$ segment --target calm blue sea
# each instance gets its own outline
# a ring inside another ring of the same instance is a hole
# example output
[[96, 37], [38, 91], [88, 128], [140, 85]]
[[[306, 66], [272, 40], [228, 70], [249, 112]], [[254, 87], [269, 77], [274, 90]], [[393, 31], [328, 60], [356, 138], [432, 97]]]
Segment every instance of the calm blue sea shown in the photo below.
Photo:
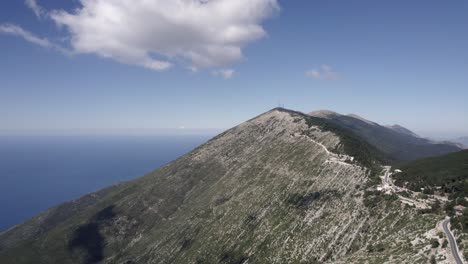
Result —
[[186, 153], [205, 142], [212, 136], [205, 135], [192, 136], [34, 136], [0, 136], [0, 230], [4, 230], [14, 225], [22, 222], [46, 209], [65, 201], [77, 198], [85, 194], [117, 182], [130, 180], [149, 172]]

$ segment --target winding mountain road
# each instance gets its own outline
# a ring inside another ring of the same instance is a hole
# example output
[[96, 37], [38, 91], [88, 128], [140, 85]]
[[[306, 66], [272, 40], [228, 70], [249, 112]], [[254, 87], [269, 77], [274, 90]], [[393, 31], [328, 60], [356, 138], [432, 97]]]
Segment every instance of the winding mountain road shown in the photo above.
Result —
[[450, 219], [447, 219], [443, 221], [442, 226], [443, 224], [443, 229], [448, 238], [448, 240], [450, 244], [451, 251], [455, 261], [458, 264], [463, 264], [463, 262], [459, 254], [455, 238], [454, 237], [448, 226]]
[[[458, 249], [456, 240], [453, 235], [453, 234], [448, 226], [450, 222], [450, 218], [446, 219], [442, 223], [443, 230], [447, 237], [450, 244], [451, 253], [454, 259], [456, 264], [464, 264], [464, 263], [461, 257], [460, 257]], [[407, 190], [403, 188], [400, 188], [394, 185], [393, 184], [390, 178], [391, 174], [391, 167], [389, 166], [384, 166], [384, 174], [382, 180], [382, 185], [386, 188], [390, 188], [391, 190], [395, 190], [395, 188], [400, 191], [403, 190]], [[415, 201], [405, 197], [404, 197], [399, 196], [402, 201], [406, 201], [405, 200], [409, 203], [415, 204], [416, 202]]]
[[393, 184], [390, 182], [389, 175], [391, 174], [390, 171], [391, 167], [389, 166], [385, 166], [384, 169], [385, 167], [384, 181], [387, 185], [391, 186]]

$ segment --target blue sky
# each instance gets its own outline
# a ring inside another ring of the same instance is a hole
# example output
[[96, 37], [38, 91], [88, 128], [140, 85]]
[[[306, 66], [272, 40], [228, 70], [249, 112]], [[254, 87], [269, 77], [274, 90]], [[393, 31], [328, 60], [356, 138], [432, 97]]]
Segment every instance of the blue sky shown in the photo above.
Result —
[[[98, 12], [94, 27], [82, 27], [86, 18], [75, 13], [85, 8], [79, 1], [36, 0], [36, 10], [22, 1], [3, 1], [0, 5], [0, 24], [4, 26], [0, 38], [0, 130], [7, 131], [144, 131], [162, 128], [169, 129], [221, 129], [228, 128], [281, 104], [288, 108], [306, 112], [319, 109], [329, 109], [343, 113], [354, 113], [383, 124], [397, 123], [427, 136], [468, 136], [468, 2], [460, 0], [450, 1], [312, 1], [308, 0], [278, 1], [270, 0], [238, 1], [249, 5], [255, 2], [257, 6], [237, 10], [228, 3], [223, 16], [213, 13], [213, 21], [202, 16], [212, 10], [201, 10], [202, 17], [184, 18], [188, 21], [197, 21], [196, 30], [178, 27], [157, 28], [161, 22], [146, 19], [143, 27], [125, 29], [121, 26], [100, 29]], [[177, 13], [171, 4], [155, 4], [158, 14]], [[133, 45], [149, 50], [148, 56], [127, 52]], [[115, 49], [112, 44], [131, 37], [128, 47]], [[34, 43], [25, 40], [18, 28], [37, 38]], [[125, 13], [106, 13], [111, 19], [125, 19]], [[87, 43], [89, 36], [104, 36], [105, 45], [93, 39]], [[228, 36], [221, 41], [208, 34], [200, 38], [206, 32]], [[201, 48], [202, 44], [221, 49], [221, 53]], [[227, 31], [232, 24], [244, 31]], [[231, 37], [229, 49], [225, 49], [225, 39]], [[113, 2], [130, 3], [138, 1], [119, 0]], [[140, 25], [133, 17], [130, 25]], [[105, 4], [113, 1], [94, 0]], [[179, 0], [184, 4], [191, 0]]]

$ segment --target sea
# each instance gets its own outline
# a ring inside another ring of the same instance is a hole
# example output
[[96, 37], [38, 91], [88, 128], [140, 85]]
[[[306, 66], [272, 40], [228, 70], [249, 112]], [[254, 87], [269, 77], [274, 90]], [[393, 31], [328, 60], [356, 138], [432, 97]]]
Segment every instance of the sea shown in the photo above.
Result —
[[151, 136], [106, 136], [102, 135], [96, 136], [71, 135], [63, 136], [24, 136], [0, 136], [0, 231], [3, 231], [49, 208], [118, 182], [129, 181], [145, 174], [187, 153], [208, 140], [214, 135], [201, 135]]

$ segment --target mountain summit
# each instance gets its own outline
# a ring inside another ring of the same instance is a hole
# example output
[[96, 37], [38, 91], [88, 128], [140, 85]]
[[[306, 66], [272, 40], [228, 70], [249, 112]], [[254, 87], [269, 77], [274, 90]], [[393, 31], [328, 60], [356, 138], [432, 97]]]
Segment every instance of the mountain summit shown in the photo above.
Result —
[[336, 125], [327, 119], [313, 117], [278, 107], [219, 135], [182, 157], [138, 179], [110, 187], [73, 201], [62, 204], [0, 234], [0, 263], [267, 263], [364, 263], [376, 263], [393, 255], [391, 263], [423, 263], [428, 257], [411, 248], [411, 244], [397, 241], [410, 241], [416, 237], [424, 241], [423, 234], [435, 226], [437, 219], [419, 215], [414, 209], [403, 207], [393, 196], [369, 189], [376, 182], [383, 169], [379, 151], [348, 130]]

